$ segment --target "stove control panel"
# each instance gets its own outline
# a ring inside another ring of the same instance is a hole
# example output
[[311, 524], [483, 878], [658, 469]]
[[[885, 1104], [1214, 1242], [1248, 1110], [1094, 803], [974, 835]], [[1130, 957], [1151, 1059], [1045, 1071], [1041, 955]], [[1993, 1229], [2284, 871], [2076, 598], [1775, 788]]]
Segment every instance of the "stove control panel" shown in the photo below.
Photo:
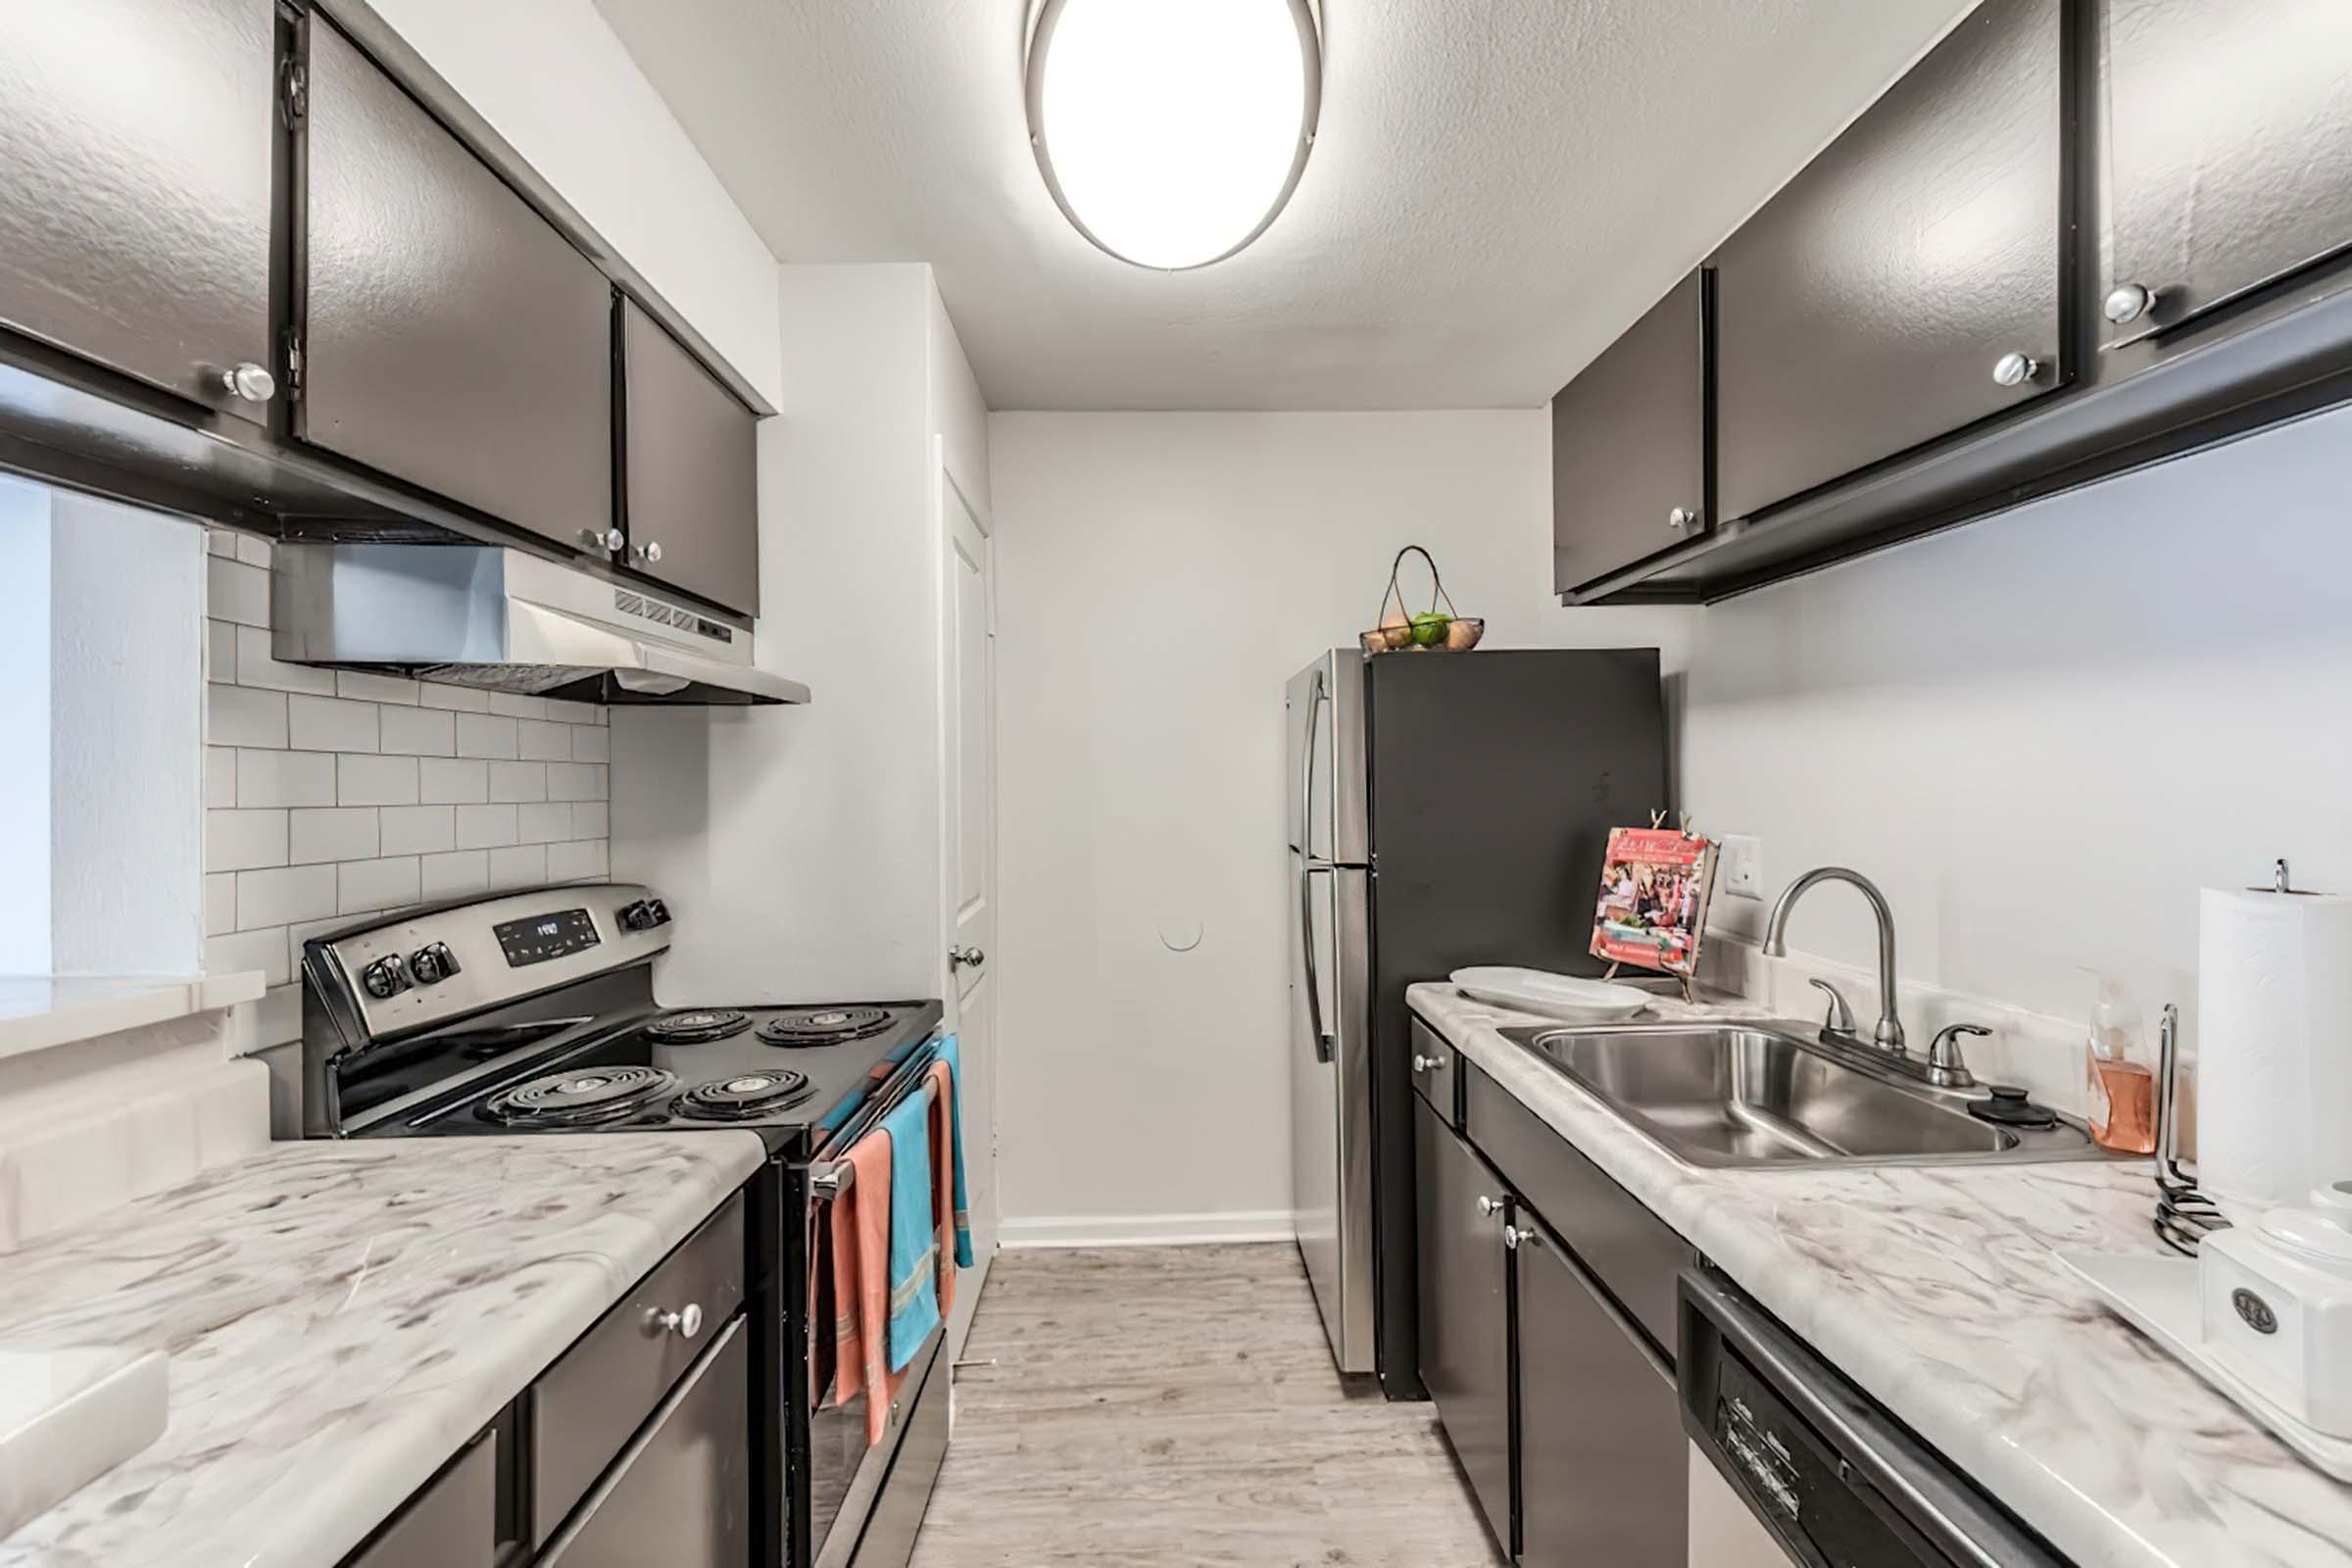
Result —
[[405, 911], [389, 911], [370, 924], [306, 943], [305, 974], [321, 982], [354, 1012], [353, 1043], [389, 1037], [471, 1014], [560, 985], [648, 961], [670, 946], [670, 914], [647, 887], [628, 883], [574, 883]]
[[[521, 967], [570, 956], [600, 945], [601, 938], [588, 908], [577, 907], [503, 922], [492, 929], [510, 966]], [[628, 925], [628, 908], [620, 912], [621, 923]]]

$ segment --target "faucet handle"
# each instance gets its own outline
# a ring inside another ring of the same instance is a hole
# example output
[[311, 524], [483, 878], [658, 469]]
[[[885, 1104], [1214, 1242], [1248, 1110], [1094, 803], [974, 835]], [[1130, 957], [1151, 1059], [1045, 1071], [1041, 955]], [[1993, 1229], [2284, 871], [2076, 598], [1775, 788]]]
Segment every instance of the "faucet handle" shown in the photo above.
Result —
[[1855, 1023], [1847, 1002], [1836, 986], [1826, 978], [1815, 976], [1807, 978], [1809, 985], [1826, 993], [1829, 1000], [1829, 1010], [1823, 1025], [1824, 1032], [1852, 1036], [1855, 1031]]
[[1928, 1077], [1932, 1083], [1944, 1088], [1970, 1088], [1977, 1081], [1965, 1063], [1961, 1042], [1963, 1036], [1987, 1037], [1994, 1032], [1988, 1028], [1971, 1023], [1953, 1023], [1938, 1031], [1931, 1045], [1927, 1060]]

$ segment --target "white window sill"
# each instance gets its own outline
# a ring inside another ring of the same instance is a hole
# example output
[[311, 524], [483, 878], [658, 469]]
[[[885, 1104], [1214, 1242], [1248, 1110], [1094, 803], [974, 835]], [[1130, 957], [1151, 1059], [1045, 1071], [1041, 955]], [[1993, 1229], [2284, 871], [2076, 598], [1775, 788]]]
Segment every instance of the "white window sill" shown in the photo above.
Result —
[[0, 977], [0, 1059], [261, 1000], [265, 991], [265, 975], [259, 970], [194, 976]]

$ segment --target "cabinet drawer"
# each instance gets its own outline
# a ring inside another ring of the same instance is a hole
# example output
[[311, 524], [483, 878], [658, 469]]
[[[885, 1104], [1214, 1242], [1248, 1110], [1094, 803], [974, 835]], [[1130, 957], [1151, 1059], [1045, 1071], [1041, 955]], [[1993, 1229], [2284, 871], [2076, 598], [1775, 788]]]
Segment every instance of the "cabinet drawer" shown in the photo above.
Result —
[[1458, 1130], [1461, 1125], [1458, 1054], [1453, 1047], [1416, 1016], [1411, 1023], [1411, 1039], [1413, 1081], [1418, 1092], [1448, 1127]]
[[490, 1568], [499, 1553], [497, 1516], [498, 1431], [494, 1429], [480, 1437], [411, 1500], [395, 1518], [346, 1563], [346, 1568]]
[[1688, 1243], [1528, 1108], [1473, 1065], [1465, 1067], [1465, 1126], [1473, 1143], [1655, 1344], [1670, 1364], [1677, 1339], [1677, 1276], [1695, 1254]]
[[[738, 1194], [588, 1331], [532, 1388], [532, 1541], [545, 1542], [740, 1305], [745, 1290], [744, 1200]], [[683, 1330], [690, 1315], [697, 1331], [690, 1337]]]

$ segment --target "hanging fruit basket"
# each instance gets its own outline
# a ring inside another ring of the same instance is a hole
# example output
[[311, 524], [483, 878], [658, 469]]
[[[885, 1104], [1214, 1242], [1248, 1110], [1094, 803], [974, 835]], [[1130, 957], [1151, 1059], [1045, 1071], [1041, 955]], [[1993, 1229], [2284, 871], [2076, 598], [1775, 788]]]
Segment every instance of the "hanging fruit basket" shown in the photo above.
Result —
[[[1408, 545], [1397, 553], [1381, 602], [1376, 628], [1358, 634], [1366, 656], [1396, 652], [1424, 652], [1466, 651], [1477, 646], [1484, 632], [1484, 618], [1457, 615], [1442, 582], [1433, 557], [1419, 545]], [[1408, 612], [1398, 573], [1407, 556], [1418, 556], [1428, 568], [1432, 582], [1428, 611]]]

